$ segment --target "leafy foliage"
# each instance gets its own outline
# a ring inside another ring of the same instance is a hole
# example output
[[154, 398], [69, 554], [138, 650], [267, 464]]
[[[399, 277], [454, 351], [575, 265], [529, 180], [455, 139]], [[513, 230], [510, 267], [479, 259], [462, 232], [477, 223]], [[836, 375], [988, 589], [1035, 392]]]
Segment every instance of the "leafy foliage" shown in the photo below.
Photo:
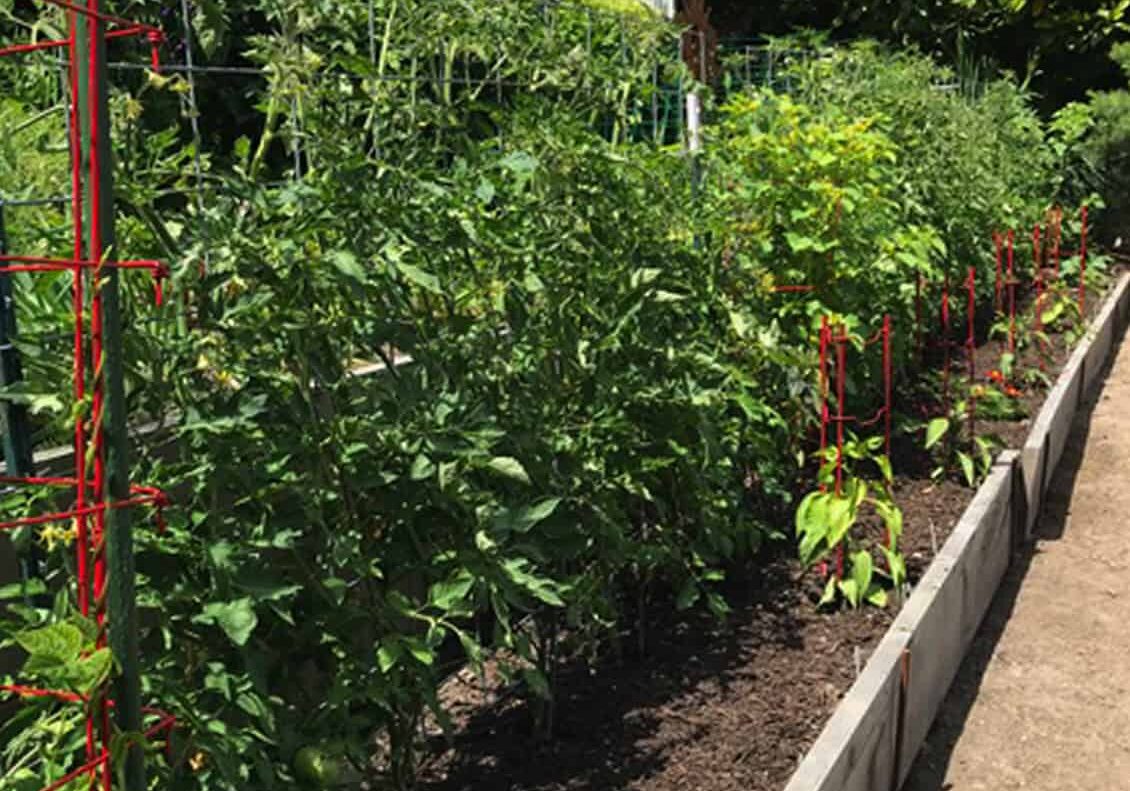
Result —
[[[343, 766], [358, 775], [377, 761], [391, 786], [410, 786], [422, 721], [446, 722], [437, 689], [452, 666], [495, 659], [528, 695], [544, 732], [551, 731], [555, 667], [561, 658], [618, 650], [626, 623], [643, 624], [655, 598], [726, 614], [718, 584], [735, 565], [755, 559], [795, 501], [816, 422], [815, 339], [821, 315], [831, 314], [861, 346], [885, 312], [909, 327], [916, 275], [934, 277], [959, 260], [989, 269], [986, 229], [1034, 215], [1052, 187], [1042, 127], [1017, 87], [1000, 82], [978, 99], [937, 94], [938, 69], [924, 59], [861, 45], [798, 67], [795, 96], [753, 91], [731, 96], [708, 131], [701, 184], [693, 183], [683, 153], [636, 134], [660, 83], [686, 79], [665, 54], [677, 37], [650, 14], [615, 15], [572, 5], [376, 1], [370, 40], [367, 2], [206, 2], [194, 5], [200, 54], [261, 65], [254, 115], [203, 83], [205, 152], [179, 124], [187, 85], [176, 75], [140, 79], [115, 97], [123, 249], [174, 264], [175, 300], [131, 314], [130, 391], [137, 414], [169, 417], [170, 442], [139, 459], [139, 477], [164, 482], [179, 495], [167, 534], [138, 536], [148, 694], [179, 714], [187, 737], [164, 781], [181, 788], [278, 789]], [[804, 562], [819, 562], [872, 511], [891, 532], [889, 546], [855, 542], [839, 593], [854, 606], [902, 588], [901, 517], [890, 498], [891, 464], [863, 440], [844, 496], [808, 495], [797, 518]], [[31, 311], [23, 349], [48, 360], [30, 338], [62, 322], [48, 291]], [[863, 407], [875, 396], [879, 366], [862, 364], [846, 398]], [[20, 243], [50, 249], [62, 235], [20, 222]], [[66, 373], [45, 363], [32, 371], [31, 388], [48, 392]], [[65, 594], [53, 615], [25, 606], [36, 627], [69, 623]], [[20, 724], [43, 738], [59, 725], [47, 715]], [[896, 360], [908, 360], [909, 333], [896, 333]], [[774, 290], [792, 283], [816, 289], [795, 297]], [[52, 583], [57, 589], [67, 561], [57, 552]], [[148, 284], [130, 281], [138, 305]]]

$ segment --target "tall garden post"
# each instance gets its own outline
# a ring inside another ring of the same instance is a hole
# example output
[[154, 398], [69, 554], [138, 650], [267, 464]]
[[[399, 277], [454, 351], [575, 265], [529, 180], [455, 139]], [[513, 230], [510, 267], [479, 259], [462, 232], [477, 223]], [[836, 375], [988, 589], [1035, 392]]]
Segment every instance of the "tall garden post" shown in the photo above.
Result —
[[687, 140], [688, 151], [690, 155], [692, 172], [692, 187], [696, 196], [701, 180], [700, 164], [698, 158], [702, 150], [702, 111], [701, 98], [696, 91], [689, 91], [686, 96]]
[[[692, 199], [697, 205], [702, 179], [702, 165], [700, 158], [702, 147], [702, 111], [701, 98], [695, 89], [686, 94], [687, 144], [690, 162], [690, 169]], [[701, 245], [701, 240], [696, 233], [694, 240], [694, 245], [697, 250]]]
[[[115, 246], [114, 207], [104, 21], [100, 17], [99, 0], [86, 0], [87, 14], [76, 14], [75, 59], [81, 159], [85, 214], [86, 259], [97, 262], [107, 260]], [[123, 373], [119, 275], [116, 267], [96, 268], [92, 312], [92, 353], [96, 376], [102, 376], [102, 399], [96, 398], [92, 411], [95, 435], [95, 492], [102, 502], [122, 502], [130, 498], [127, 420]], [[109, 645], [120, 671], [114, 687], [114, 717], [121, 732], [137, 734], [141, 732], [140, 676], [131, 508], [112, 508], [96, 515], [104, 524], [106, 568], [102, 576], [109, 620]], [[141, 745], [133, 744], [124, 755], [124, 791], [146, 791], [144, 756]], [[99, 573], [96, 568], [95, 589], [98, 593]]]

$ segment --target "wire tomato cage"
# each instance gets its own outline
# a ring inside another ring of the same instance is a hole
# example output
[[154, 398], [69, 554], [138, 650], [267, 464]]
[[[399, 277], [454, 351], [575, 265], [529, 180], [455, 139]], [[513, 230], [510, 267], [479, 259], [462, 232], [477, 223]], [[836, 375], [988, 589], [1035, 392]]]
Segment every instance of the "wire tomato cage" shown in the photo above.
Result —
[[[159, 488], [129, 483], [127, 496], [114, 498], [109, 485], [105, 363], [108, 354], [119, 355], [121, 349], [110, 347], [102, 329], [107, 307], [103, 300], [106, 275], [135, 270], [148, 272], [154, 280], [156, 304], [161, 305], [167, 270], [160, 262], [149, 260], [114, 260], [107, 254], [110, 246], [103, 237], [112, 222], [109, 188], [103, 184], [103, 170], [109, 166], [109, 144], [106, 135], [103, 39], [141, 39], [148, 43], [151, 69], [160, 70], [160, 49], [165, 37], [159, 28], [102, 13], [98, 0], [78, 4], [62, 0], [41, 0], [67, 13], [69, 37], [0, 47], [0, 57], [52, 50], [66, 50], [69, 88], [68, 137], [71, 165], [73, 252], [69, 258], [14, 255], [0, 248], [0, 278], [15, 273], [70, 274], [73, 318], [72, 393], [76, 409], [73, 438], [74, 475], [53, 477], [10, 475], [0, 477], [2, 486], [39, 488], [52, 492], [55, 504], [69, 490], [73, 496], [73, 504], [62, 510], [0, 522], [0, 531], [72, 522], [75, 539], [77, 606], [83, 616], [97, 622], [97, 647], [107, 647], [110, 625], [107, 611], [108, 583], [115, 570], [107, 564], [107, 516], [122, 509], [149, 508], [154, 513], [157, 530], [164, 529], [162, 511], [171, 501]], [[69, 691], [6, 684], [0, 691], [27, 701], [49, 699], [86, 708], [85, 762], [42, 789], [55, 791], [84, 776], [107, 791], [113, 787], [110, 711], [118, 707], [105, 686], [88, 698]], [[176, 723], [175, 716], [153, 707], [140, 707], [141, 714], [150, 718], [149, 726], [138, 729], [147, 740], [164, 735], [167, 749]]]

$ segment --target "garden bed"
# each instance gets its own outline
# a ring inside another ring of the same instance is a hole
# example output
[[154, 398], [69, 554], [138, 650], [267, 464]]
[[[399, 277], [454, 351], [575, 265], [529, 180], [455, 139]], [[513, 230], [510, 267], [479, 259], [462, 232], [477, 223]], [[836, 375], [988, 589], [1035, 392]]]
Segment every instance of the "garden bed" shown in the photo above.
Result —
[[[724, 625], [707, 615], [676, 616], [672, 611], [653, 613], [646, 655], [619, 660], [605, 659], [595, 665], [579, 659], [560, 671], [554, 740], [541, 745], [531, 742], [532, 720], [527, 708], [516, 699], [498, 698], [498, 687], [461, 677], [444, 691], [456, 725], [453, 744], [437, 737], [420, 785], [430, 791], [466, 789], [540, 789], [618, 788], [657, 791], [679, 789], [780, 791], [788, 782], [895, 619], [915, 618], [914, 608], [826, 612], [817, 609], [818, 585], [791, 557], [778, 556], [745, 577], [733, 573], [725, 591], [734, 610]], [[945, 544], [974, 499], [975, 491], [950, 481], [934, 483], [928, 479], [928, 463], [908, 447], [896, 467], [895, 498], [904, 512], [905, 528], [902, 544], [912, 583], [920, 581], [938, 554], [959, 551]], [[895, 683], [902, 650], [889, 647], [874, 657], [860, 683], [872, 706]], [[996, 422], [983, 426], [1017, 450], [1024, 444], [1049, 390], [1024, 395], [1028, 418], [1014, 423]], [[1018, 453], [1001, 457], [981, 494], [983, 509], [996, 509], [995, 499], [1011, 482]], [[1073, 360], [1064, 337], [1053, 337], [1048, 376], [1053, 379]], [[1001, 353], [995, 340], [977, 350], [978, 371], [988, 372]], [[841, 790], [799, 777], [800, 787]], [[962, 548], [976, 537], [963, 527]], [[885, 721], [898, 712], [873, 712]], [[899, 759], [908, 766], [914, 750]]]

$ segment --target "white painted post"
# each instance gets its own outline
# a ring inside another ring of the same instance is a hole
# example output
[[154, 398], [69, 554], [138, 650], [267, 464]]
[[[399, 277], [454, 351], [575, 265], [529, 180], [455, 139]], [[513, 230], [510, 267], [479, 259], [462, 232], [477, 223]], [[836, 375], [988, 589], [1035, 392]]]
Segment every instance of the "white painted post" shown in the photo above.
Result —
[[692, 155], [702, 151], [702, 111], [701, 100], [698, 94], [692, 91], [686, 97], [687, 138], [688, 148]]

